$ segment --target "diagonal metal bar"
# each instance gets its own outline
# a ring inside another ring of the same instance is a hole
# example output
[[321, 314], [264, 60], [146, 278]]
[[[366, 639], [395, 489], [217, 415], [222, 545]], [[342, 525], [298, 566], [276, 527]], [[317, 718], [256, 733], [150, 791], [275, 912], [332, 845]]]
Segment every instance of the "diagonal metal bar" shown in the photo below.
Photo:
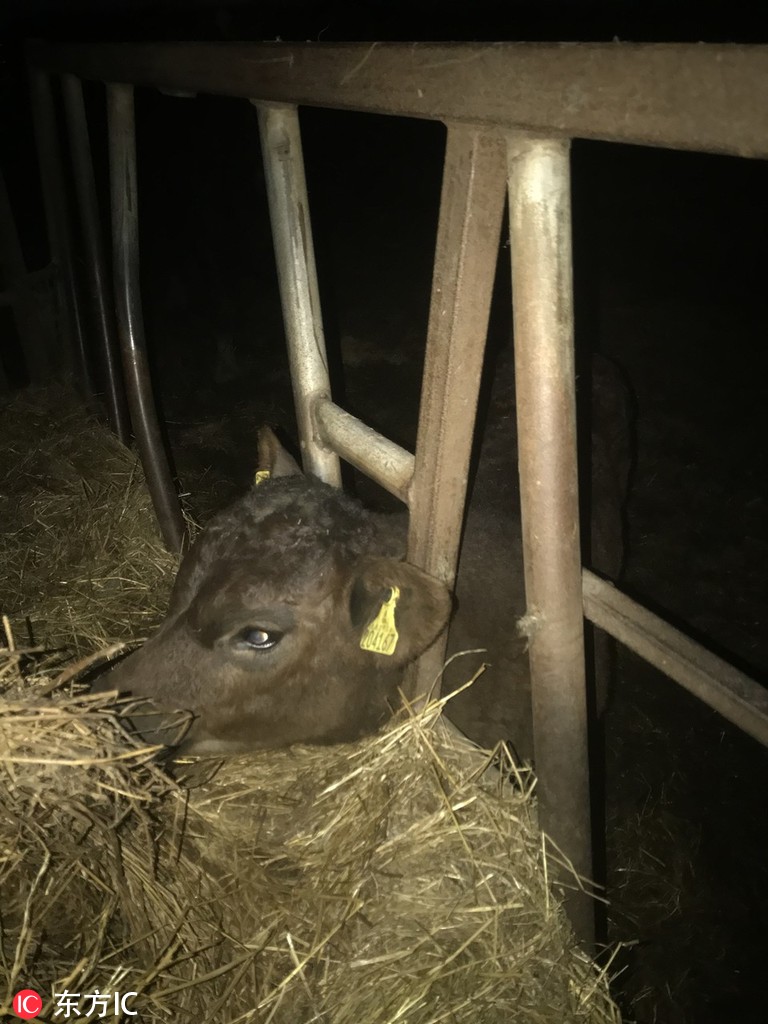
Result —
[[[426, 351], [414, 472], [409, 498], [411, 512], [408, 551], [410, 560], [452, 586], [456, 572], [471, 449], [505, 197], [506, 161], [503, 138], [479, 128], [450, 125], [448, 129]], [[443, 666], [445, 637], [422, 656], [408, 688], [413, 696], [429, 693]]]
[[763, 745], [768, 747], [768, 689], [708, 650], [604, 580], [585, 569], [583, 573], [583, 593], [585, 613], [589, 619]]
[[140, 294], [137, 178], [133, 86], [112, 83], [107, 89], [112, 220], [113, 268], [118, 329], [132, 425], [152, 500], [166, 546], [172, 551], [181, 551], [186, 539], [186, 532], [156, 412], [147, 357]]

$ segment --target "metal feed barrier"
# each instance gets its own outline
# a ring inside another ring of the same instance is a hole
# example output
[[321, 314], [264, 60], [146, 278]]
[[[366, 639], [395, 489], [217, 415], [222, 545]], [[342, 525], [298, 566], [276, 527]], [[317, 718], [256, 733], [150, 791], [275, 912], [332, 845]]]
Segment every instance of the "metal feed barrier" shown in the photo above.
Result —
[[[64, 209], [51, 81], [61, 76], [93, 312], [109, 374], [108, 395], [112, 425], [127, 437], [98, 220], [81, 78], [108, 83], [113, 260], [118, 332], [132, 425], [166, 542], [178, 550], [184, 541], [183, 523], [158, 428], [146, 359], [140, 303], [133, 86], [152, 86], [177, 94], [211, 93], [246, 98], [257, 106], [304, 467], [333, 485], [340, 483], [339, 454], [410, 506], [409, 559], [449, 584], [454, 582], [478, 392], [505, 196], [510, 210], [519, 458], [527, 604], [537, 623], [529, 641], [540, 823], [585, 877], [592, 874], [583, 627], [584, 615], [761, 742], [768, 745], [768, 692], [580, 565], [574, 375], [569, 146], [573, 137], [758, 157], [768, 157], [768, 47], [696, 45], [368, 44], [164, 44], [54, 45], [34, 43], [28, 52], [51, 243], [74, 309], [78, 309]], [[297, 114], [299, 104], [444, 121], [447, 139], [417, 444], [414, 457], [334, 404], [328, 377]], [[577, 933], [587, 946], [594, 940], [591, 898], [577, 891], [567, 905]], [[445, 647], [438, 644], [420, 660], [415, 692], [425, 691], [441, 671]]]

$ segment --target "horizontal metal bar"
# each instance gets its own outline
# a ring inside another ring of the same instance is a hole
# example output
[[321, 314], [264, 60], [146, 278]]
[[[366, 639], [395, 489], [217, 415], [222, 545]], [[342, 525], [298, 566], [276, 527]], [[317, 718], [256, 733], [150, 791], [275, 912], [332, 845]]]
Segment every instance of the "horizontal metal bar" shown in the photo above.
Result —
[[584, 611], [587, 618], [653, 665], [762, 744], [768, 747], [768, 690], [619, 591], [611, 584], [584, 569], [583, 574]]
[[313, 416], [318, 436], [323, 443], [406, 504], [414, 467], [414, 456], [329, 400], [322, 397], [313, 404]]
[[688, 44], [420, 44], [386, 43], [347, 44], [225, 43], [53, 44], [37, 42], [28, 46], [29, 62], [50, 71], [73, 72], [90, 79], [155, 86], [162, 89], [214, 93], [255, 99], [496, 126], [559, 136], [768, 157], [768, 46]]

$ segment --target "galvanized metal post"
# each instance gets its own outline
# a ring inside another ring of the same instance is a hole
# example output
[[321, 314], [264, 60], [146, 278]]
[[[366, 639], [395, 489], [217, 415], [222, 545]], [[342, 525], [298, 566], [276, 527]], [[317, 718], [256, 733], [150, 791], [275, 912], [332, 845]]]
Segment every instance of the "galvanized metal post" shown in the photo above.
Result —
[[[63, 312], [65, 323], [65, 331], [71, 352], [70, 368], [86, 399], [90, 403], [93, 391], [81, 306], [74, 269], [66, 189], [64, 181], [63, 164], [50, 75], [38, 69], [30, 68], [30, 94], [44, 206], [51, 258], [58, 271], [60, 287], [63, 293]], [[56, 355], [47, 352], [47, 360], [51, 368], [57, 365]]]
[[[537, 790], [541, 827], [563, 851], [580, 875], [591, 879], [592, 863], [578, 495], [573, 320], [569, 142], [512, 135], [509, 139], [509, 194], [520, 486], [529, 636]], [[594, 910], [590, 896], [577, 890], [566, 896], [566, 906], [579, 939], [588, 947], [594, 943]]]
[[330, 385], [317, 278], [297, 108], [293, 106], [259, 104], [253, 101], [257, 107], [274, 248], [276, 258], [303, 464], [306, 470], [328, 483], [340, 486], [341, 476], [338, 456], [320, 444], [313, 417], [313, 404], [330, 397]]
[[112, 224], [113, 267], [117, 320], [131, 419], [148, 486], [164, 540], [169, 550], [180, 551], [186, 538], [186, 532], [156, 412], [147, 357], [140, 294], [138, 229], [138, 208], [133, 86], [111, 83], [107, 86]]
[[80, 78], [71, 74], [66, 74], [61, 77], [83, 244], [92, 323], [99, 339], [110, 426], [123, 443], [128, 444], [130, 437], [130, 426], [120, 365], [113, 306], [111, 302], [105, 251], [97, 199], [88, 127]]
[[[448, 129], [438, 231], [414, 473], [410, 491], [409, 560], [452, 586], [456, 571], [476, 411], [505, 196], [506, 160], [504, 139], [495, 133], [474, 127], [451, 125]], [[439, 678], [444, 662], [445, 641], [443, 637], [423, 655], [408, 686], [411, 697], [428, 694]]]

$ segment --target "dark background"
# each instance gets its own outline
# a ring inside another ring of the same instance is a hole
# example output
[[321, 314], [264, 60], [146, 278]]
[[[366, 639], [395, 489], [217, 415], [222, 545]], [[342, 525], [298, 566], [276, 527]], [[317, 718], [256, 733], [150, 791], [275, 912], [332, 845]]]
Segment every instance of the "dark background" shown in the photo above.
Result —
[[383, 0], [356, 3], [351, 0], [325, 0], [321, 2], [273, 2], [193, 0], [6, 0], [3, 16], [7, 37], [34, 36], [88, 39], [234, 39], [312, 41], [369, 40], [464, 40], [577, 41], [760, 42], [766, 38], [765, 19], [760, 3], [646, 2], [642, 0], [508, 0], [504, 3], [492, 2], [457, 3], [449, 0], [416, 0], [412, 3]]

